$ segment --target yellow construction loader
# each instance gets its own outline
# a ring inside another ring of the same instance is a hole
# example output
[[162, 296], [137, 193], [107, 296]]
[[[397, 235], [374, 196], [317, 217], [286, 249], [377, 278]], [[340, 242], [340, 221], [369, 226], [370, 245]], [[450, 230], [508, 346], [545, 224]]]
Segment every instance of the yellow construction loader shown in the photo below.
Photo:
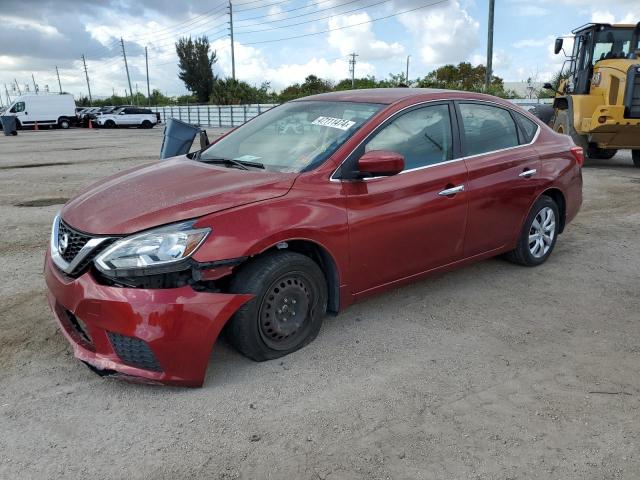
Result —
[[[573, 31], [574, 43], [572, 52], [565, 63], [557, 90], [549, 83], [544, 87], [555, 91], [554, 112], [551, 123], [554, 130], [571, 136], [576, 144], [583, 147], [587, 156], [591, 158], [604, 159], [612, 158], [619, 149], [631, 149], [634, 165], [640, 168], [640, 53], [639, 49], [640, 25], [586, 24]], [[555, 44], [555, 54], [563, 53], [563, 38], [557, 38]]]

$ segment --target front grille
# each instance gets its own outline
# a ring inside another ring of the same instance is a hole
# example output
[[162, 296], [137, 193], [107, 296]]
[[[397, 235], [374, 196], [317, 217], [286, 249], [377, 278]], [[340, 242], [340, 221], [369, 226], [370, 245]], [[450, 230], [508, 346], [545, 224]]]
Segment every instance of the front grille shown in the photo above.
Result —
[[111, 332], [107, 332], [111, 344], [115, 352], [123, 363], [134, 367], [152, 371], [161, 372], [162, 370], [157, 361], [153, 352], [147, 343], [140, 339]]
[[[70, 262], [73, 260], [80, 251], [92, 237], [77, 231], [70, 227], [61, 220], [60, 221], [58, 231], [58, 245], [60, 246], [59, 250], [60, 254], [65, 261]], [[63, 252], [61, 247], [66, 243], [66, 247]]]
[[[71, 263], [77, 256], [82, 249], [92, 238], [97, 238], [75, 230], [63, 221], [60, 220], [58, 228], [58, 251], [60, 255], [66, 262]], [[80, 276], [99, 254], [116, 241], [118, 238], [107, 238], [87, 253], [74, 269], [72, 272], [67, 272], [68, 275], [74, 278]], [[66, 248], [60, 248], [66, 244]]]
[[640, 65], [634, 65], [629, 68], [627, 75], [627, 82], [625, 94], [625, 118], [640, 118]]

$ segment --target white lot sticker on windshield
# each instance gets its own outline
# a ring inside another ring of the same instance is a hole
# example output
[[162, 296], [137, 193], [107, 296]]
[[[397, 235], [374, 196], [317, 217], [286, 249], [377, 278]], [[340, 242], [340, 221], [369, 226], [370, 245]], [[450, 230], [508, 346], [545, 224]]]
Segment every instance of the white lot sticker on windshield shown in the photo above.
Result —
[[243, 161], [252, 161], [257, 160], [261, 158], [260, 156], [249, 155], [247, 154], [248, 155], [243, 155], [234, 159], [234, 160]]
[[311, 123], [315, 125], [323, 126], [343, 130], [347, 130], [357, 123], [349, 120], [345, 120], [338, 118], [320, 116]]

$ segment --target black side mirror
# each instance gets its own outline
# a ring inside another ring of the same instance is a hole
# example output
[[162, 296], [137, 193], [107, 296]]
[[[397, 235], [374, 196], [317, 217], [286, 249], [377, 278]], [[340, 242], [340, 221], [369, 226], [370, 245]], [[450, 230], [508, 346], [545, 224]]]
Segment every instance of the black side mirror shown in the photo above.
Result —
[[206, 130], [201, 130], [199, 133], [199, 137], [200, 149], [203, 150], [209, 146], [210, 144]]
[[555, 90], [551, 83], [547, 82], [545, 84], [544, 82], [543, 88], [549, 90]]
[[554, 52], [556, 55], [559, 54], [562, 49], [563, 45], [563, 39], [561, 38], [556, 38], [554, 48]]

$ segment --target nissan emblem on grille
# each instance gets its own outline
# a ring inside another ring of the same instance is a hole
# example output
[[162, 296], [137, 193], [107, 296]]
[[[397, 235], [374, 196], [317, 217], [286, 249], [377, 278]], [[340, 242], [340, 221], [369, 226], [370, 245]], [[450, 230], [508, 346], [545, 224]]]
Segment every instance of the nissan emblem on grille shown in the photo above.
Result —
[[69, 237], [67, 233], [65, 233], [61, 235], [59, 242], [59, 250], [61, 254], [64, 254], [68, 246], [69, 241]]

